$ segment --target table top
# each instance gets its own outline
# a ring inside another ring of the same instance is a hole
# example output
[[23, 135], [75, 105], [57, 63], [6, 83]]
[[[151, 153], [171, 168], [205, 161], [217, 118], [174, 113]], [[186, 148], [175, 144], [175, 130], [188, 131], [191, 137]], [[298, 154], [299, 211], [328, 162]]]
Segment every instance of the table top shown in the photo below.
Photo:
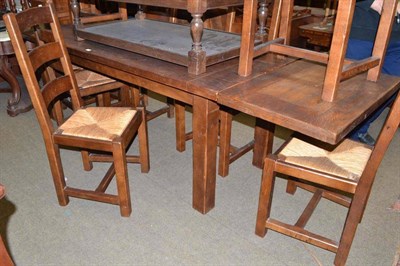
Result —
[[[333, 103], [321, 101], [321, 95], [323, 82], [326, 66], [304, 60], [278, 59], [274, 56], [269, 55], [254, 59], [252, 75], [245, 77], [237, 76], [238, 60], [234, 59], [207, 67], [207, 72], [200, 75], [194, 75], [187, 73], [186, 67], [153, 58], [85, 40], [77, 42], [73, 38], [71, 28], [63, 28], [66, 43], [74, 63], [79, 64], [101, 72], [105, 71], [116, 78], [135, 83], [135, 76], [148, 79], [160, 84], [170, 86], [187, 94], [196, 95], [279, 125], [299, 132], [314, 138], [333, 144], [337, 143], [381, 104], [400, 88], [400, 77], [384, 75], [376, 82], [366, 81], [366, 74], [362, 74], [342, 82], [338, 92], [337, 98]], [[118, 73], [111, 72], [118, 69]]]
[[[217, 102], [217, 96], [220, 91], [234, 85], [266, 72], [267, 69], [272, 69], [270, 59], [260, 58], [255, 65], [252, 75], [248, 77], [241, 77], [237, 75], [238, 63], [238, 59], [233, 59], [207, 67], [207, 72], [199, 75], [189, 74], [186, 67], [172, 63], [125, 50], [86, 40], [80, 41], [75, 41], [70, 26], [62, 26], [64, 38], [73, 63], [90, 68], [97, 67], [110, 68], [109, 71], [113, 69], [119, 72], [112, 75], [118, 75], [127, 74], [121, 79], [124, 80], [129, 75], [136, 75], [177, 89], [185, 92], [212, 100]], [[212, 77], [221, 86], [207, 87], [202, 86], [203, 82], [208, 80], [208, 77]], [[229, 85], [226, 83], [227, 79], [223, 75], [229, 75]], [[113, 77], [118, 79], [118, 76]], [[98, 71], [104, 71], [104, 69]]]
[[322, 101], [321, 96], [326, 66], [303, 60], [298, 60], [273, 72], [261, 75], [247, 82], [239, 84], [227, 90], [221, 91], [217, 98], [219, 103], [254, 116], [285, 127], [309, 136], [331, 144], [336, 144], [378, 107], [400, 89], [400, 77], [391, 76], [382, 74], [378, 82], [367, 81], [365, 72], [341, 83], [336, 98], [333, 102]]

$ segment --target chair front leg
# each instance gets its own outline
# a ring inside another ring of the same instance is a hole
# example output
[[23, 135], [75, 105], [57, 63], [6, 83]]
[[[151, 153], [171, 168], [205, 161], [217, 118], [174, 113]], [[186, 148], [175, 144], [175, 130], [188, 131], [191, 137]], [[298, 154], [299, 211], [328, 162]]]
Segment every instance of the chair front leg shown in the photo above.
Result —
[[129, 217], [132, 211], [128, 177], [127, 168], [126, 152], [123, 146], [120, 142], [113, 142], [113, 156], [116, 176], [117, 190], [119, 202], [121, 216], [125, 217]]
[[272, 204], [272, 199], [274, 187], [275, 179], [275, 173], [274, 171], [275, 163], [271, 158], [266, 158], [264, 165], [261, 184], [259, 200], [258, 211], [257, 216], [255, 233], [259, 236], [264, 237], [267, 232], [266, 225], [266, 220], [270, 217], [270, 213]]
[[359, 183], [352, 201], [349, 208], [346, 220], [341, 237], [339, 243], [337, 253], [334, 262], [335, 265], [345, 265], [347, 260], [354, 237], [359, 223], [361, 221], [368, 198], [368, 186], [363, 186], [364, 184]]
[[148, 173], [150, 168], [149, 150], [147, 126], [146, 116], [146, 112], [144, 108], [142, 108], [141, 111], [141, 118], [142, 120], [138, 130], [139, 146], [140, 158], [141, 172], [144, 173]]

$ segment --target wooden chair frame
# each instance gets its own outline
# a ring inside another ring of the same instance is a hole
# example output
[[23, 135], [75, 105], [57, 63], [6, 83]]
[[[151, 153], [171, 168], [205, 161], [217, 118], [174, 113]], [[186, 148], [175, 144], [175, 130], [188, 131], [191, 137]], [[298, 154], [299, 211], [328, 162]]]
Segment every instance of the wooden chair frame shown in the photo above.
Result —
[[322, 100], [332, 102], [335, 98], [341, 80], [350, 78], [360, 73], [368, 70], [367, 80], [376, 81], [379, 77], [383, 63], [383, 60], [389, 40], [397, 5], [397, 0], [385, 0], [371, 58], [362, 60], [349, 60], [345, 58], [355, 6], [356, 0], [340, 0], [338, 6], [330, 51], [328, 54], [290, 46], [289, 44], [290, 30], [290, 21], [293, 11], [293, 0], [278, 0], [274, 1], [274, 5], [270, 31], [268, 36], [269, 41], [261, 45], [254, 47], [257, 0], [245, 1], [244, 8], [242, 38], [238, 74], [242, 76], [249, 76], [252, 71], [252, 64], [253, 58], [269, 52], [305, 59], [321, 63], [326, 64], [327, 68], [321, 97]]
[[[84, 105], [88, 105], [94, 103], [98, 106], [132, 106], [130, 91], [134, 89], [134, 88], [120, 82], [111, 79], [106, 82], [103, 81], [107, 79], [104, 75], [103, 79], [100, 74], [95, 74], [103, 80], [97, 84], [93, 82], [89, 85], [83, 84], [82, 85], [78, 79], [78, 85], [80, 88], [80, 92], [81, 96], [84, 101]], [[100, 22], [119, 19], [127, 19], [127, 13], [126, 9], [121, 8], [118, 13], [108, 14], [100, 14], [95, 5], [93, 4], [87, 4], [89, 10], [93, 11], [90, 16], [84, 16], [81, 20], [80, 16], [77, 20], [81, 24]], [[75, 17], [72, 7], [74, 3], [69, 4], [65, 6], [57, 2], [54, 3], [59, 21], [62, 24], [72, 25]], [[47, 0], [29, 0], [29, 7], [35, 7], [46, 4]], [[82, 71], [86, 74], [95, 73], [84, 68], [73, 67], [78, 71]], [[64, 104], [70, 108], [72, 108], [72, 103], [65, 98]], [[78, 7], [76, 12], [80, 13], [79, 2], [75, 3]], [[113, 99], [117, 99], [118, 101], [114, 103]]]
[[[138, 110], [128, 122], [119, 135], [112, 135], [105, 139], [88, 136], [64, 134], [53, 125], [49, 111], [53, 107], [59, 106], [60, 97], [65, 93], [70, 93], [74, 110], [81, 110], [82, 101], [68, 53], [62, 35], [59, 22], [53, 5], [51, 2], [44, 6], [31, 8], [18, 14], [8, 14], [3, 17], [11, 39], [12, 44], [34, 107], [42, 132], [59, 204], [63, 206], [67, 205], [70, 197], [74, 197], [119, 205], [122, 216], [129, 216], [131, 212], [131, 206], [127, 168], [127, 162], [134, 163], [140, 163], [142, 172], [149, 172], [149, 159], [146, 123], [143, 110]], [[72, 147], [80, 149], [84, 160], [84, 170], [91, 170], [93, 161], [102, 162], [111, 162], [111, 166], [97, 188], [93, 190], [80, 189], [67, 186], [65, 179], [59, 151], [60, 147]], [[61, 63], [63, 76], [51, 80], [41, 88], [37, 79], [37, 74], [58, 59]], [[30, 29], [34, 29], [36, 33], [34, 35], [38, 40], [39, 45], [31, 51], [27, 51], [23, 37], [23, 33]], [[41, 31], [38, 25], [49, 24], [54, 37], [54, 42], [46, 43], [40, 41]], [[127, 156], [126, 151], [136, 134], [139, 138], [139, 156]], [[107, 194], [106, 190], [115, 174], [117, 185], [117, 195]], [[116, 111], [126, 111], [130, 108], [106, 107], [101, 107]], [[100, 154], [90, 154], [89, 151], [100, 151]]]
[[[269, 228], [273, 230], [327, 250], [336, 253], [334, 265], [345, 265], [356, 231], [358, 225], [361, 221], [371, 190], [377, 170], [390, 143], [394, 135], [400, 124], [400, 95], [398, 95], [392, 107], [389, 115], [382, 129], [375, 146], [371, 147], [372, 151], [367, 164], [358, 180], [352, 180], [293, 164], [280, 160], [277, 156], [290, 140], [283, 145], [275, 154], [267, 157], [264, 164], [259, 200], [259, 203], [255, 233], [263, 238]], [[314, 193], [310, 201], [296, 223], [292, 225], [271, 218], [271, 209], [275, 178], [277, 173], [285, 174], [289, 178], [287, 190], [288, 193], [294, 194], [298, 186]], [[304, 229], [308, 221], [321, 198], [325, 198], [337, 203], [348, 208], [348, 212], [342, 233], [339, 241], [332, 240]]]

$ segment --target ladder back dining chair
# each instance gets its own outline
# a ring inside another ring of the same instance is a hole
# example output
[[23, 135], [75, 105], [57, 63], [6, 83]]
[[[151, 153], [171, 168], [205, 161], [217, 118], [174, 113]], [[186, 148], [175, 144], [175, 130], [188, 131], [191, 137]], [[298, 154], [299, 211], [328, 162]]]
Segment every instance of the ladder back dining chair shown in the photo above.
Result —
[[[340, 144], [334, 147], [299, 138], [293, 137], [286, 141], [274, 155], [269, 155], [265, 160], [263, 170], [255, 232], [258, 236], [265, 237], [266, 231], [270, 229], [335, 253], [334, 265], [345, 265], [357, 228], [363, 216], [377, 171], [386, 151], [400, 124], [400, 95], [398, 95], [384, 124], [374, 147], [348, 139], [343, 140]], [[298, 187], [314, 193], [300, 217], [294, 225], [283, 222], [271, 217], [271, 210], [273, 194], [278, 192], [274, 190], [275, 178], [281, 174], [288, 178], [287, 193], [294, 194]], [[348, 208], [347, 214], [341, 235], [335, 240], [310, 231], [305, 228], [314, 210], [320, 201], [322, 197]]]
[[[128, 217], [131, 213], [131, 205], [128, 176], [127, 163], [140, 163], [141, 171], [145, 173], [149, 171], [149, 158], [147, 134], [147, 128], [143, 110], [135, 110], [130, 107], [83, 107], [83, 102], [81, 98], [75, 75], [64, 41], [57, 16], [53, 4], [50, 2], [43, 7], [33, 7], [17, 14], [5, 14], [4, 20], [12, 42], [21, 71], [35, 110], [42, 133], [59, 204], [63, 206], [68, 205], [69, 197], [73, 197], [119, 205], [121, 215]], [[84, 159], [84, 170], [91, 170], [93, 162], [108, 162], [112, 164], [96, 189], [91, 190], [67, 186], [60, 154], [60, 147], [80, 150]], [[69, 94], [73, 103], [74, 113], [63, 122], [54, 126], [51, 119], [52, 115], [51, 108], [60, 106], [59, 102], [65, 94]], [[63, 74], [46, 80], [40, 80], [41, 73], [56, 61], [60, 62]], [[126, 155], [126, 151], [137, 134], [139, 141], [139, 156]], [[32, 51], [27, 51], [23, 36], [32, 35], [39, 40], [37, 45]], [[110, 194], [105, 191], [115, 175], [116, 181], [117, 195]], [[41, 36], [50, 33], [54, 36], [51, 38], [41, 38]], [[44, 39], [53, 39], [53, 42], [45, 42]], [[49, 30], [43, 30], [44, 25], [48, 25]]]
[[[291, 20], [293, 16], [294, 0], [279, 0], [273, 1], [273, 10], [268, 35], [267, 41], [259, 45], [254, 46], [258, 1], [252, 0], [244, 2], [244, 8], [242, 34], [238, 71], [238, 75], [245, 77], [252, 75], [253, 61], [254, 58], [268, 53], [278, 59], [286, 57], [291, 60], [295, 58], [308, 60], [321, 64], [327, 65], [323, 83], [321, 86], [321, 100], [330, 102], [334, 101], [341, 81], [351, 78], [364, 71], [368, 71], [367, 79], [376, 82], [380, 75], [383, 62], [383, 58], [388, 44], [391, 31], [393, 25], [396, 6], [396, 0], [391, 0], [385, 1], [374, 45], [372, 56], [363, 60], [353, 60], [345, 59], [345, 55], [350, 32], [351, 24], [355, 6], [355, 0], [343, 0], [339, 2], [335, 16], [336, 23], [330, 52], [326, 53], [304, 49], [290, 45], [291, 27]], [[275, 126], [267, 121], [256, 119], [256, 124], [254, 136], [255, 141], [253, 146], [261, 145], [262, 142], [267, 142], [271, 144], [263, 149], [254, 149], [253, 164], [258, 167], [262, 167], [263, 158], [272, 150], [272, 141]], [[220, 149], [220, 158], [229, 153], [229, 149]], [[268, 128], [268, 134], [266, 130], [262, 128]], [[264, 141], [269, 138], [271, 141]]]
[[371, 81], [377, 81], [379, 77], [383, 63], [383, 59], [388, 45], [396, 11], [397, 0], [385, 0], [383, 7], [380, 21], [373, 50], [371, 57], [361, 60], [350, 60], [345, 58], [355, 6], [356, 0], [343, 0], [339, 1], [335, 20], [331, 46], [329, 53], [318, 52], [291, 46], [289, 42], [291, 29], [291, 19], [293, 12], [294, 0], [278, 0], [274, 1], [273, 12], [270, 29], [268, 37], [269, 41], [261, 45], [254, 47], [254, 29], [256, 22], [256, 18], [257, 0], [250, 0], [245, 2], [244, 8], [242, 38], [238, 74], [242, 76], [249, 76], [252, 71], [252, 64], [253, 58], [269, 52], [277, 54], [301, 58], [327, 65], [324, 82], [321, 94], [321, 99], [330, 102], [334, 101], [341, 81], [352, 77], [362, 72], [368, 71], [367, 79]]
[[[132, 87], [108, 77], [84, 68], [74, 65], [73, 66], [81, 95], [85, 105], [96, 103], [97, 106], [132, 106], [131, 93]], [[122, 6], [118, 12], [110, 14], [101, 14], [96, 9], [94, 3], [90, 2], [81, 4], [85, 6], [84, 11], [85, 16], [76, 16], [75, 12], [80, 12], [80, 8], [71, 8], [71, 6], [79, 6], [80, 3], [63, 0], [56, 0], [53, 1], [60, 24], [65, 25], [72, 25], [74, 20], [78, 18], [78, 23], [83, 25], [87, 23], [94, 23], [120, 19], [127, 19], [127, 10]], [[29, 7], [36, 7], [46, 4], [46, 0], [29, 0]], [[72, 105], [69, 99], [64, 99], [63, 103], [71, 109]], [[93, 13], [88, 13], [92, 10]]]

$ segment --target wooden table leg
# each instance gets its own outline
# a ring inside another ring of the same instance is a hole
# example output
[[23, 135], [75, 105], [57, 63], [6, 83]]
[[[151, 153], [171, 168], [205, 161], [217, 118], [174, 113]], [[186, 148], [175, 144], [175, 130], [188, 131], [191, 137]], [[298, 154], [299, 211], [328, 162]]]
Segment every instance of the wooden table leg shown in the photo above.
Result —
[[13, 117], [21, 113], [26, 112], [32, 109], [32, 105], [29, 96], [26, 91], [21, 92], [21, 88], [15, 75], [12, 71], [9, 66], [8, 59], [6, 55], [0, 55], [0, 73], [1, 77], [10, 84], [11, 89], [4, 89], [0, 90], [0, 92], [11, 92], [11, 97], [8, 101], [7, 112], [9, 115]]
[[274, 135], [275, 125], [269, 122], [260, 119], [256, 119], [254, 138], [255, 141], [253, 153], [253, 165], [259, 168], [263, 168], [264, 159], [267, 155], [272, 153], [273, 139]]
[[216, 159], [218, 135], [219, 106], [216, 103], [200, 97], [195, 96], [193, 102], [193, 208], [204, 214], [211, 210], [215, 205], [216, 173]]

